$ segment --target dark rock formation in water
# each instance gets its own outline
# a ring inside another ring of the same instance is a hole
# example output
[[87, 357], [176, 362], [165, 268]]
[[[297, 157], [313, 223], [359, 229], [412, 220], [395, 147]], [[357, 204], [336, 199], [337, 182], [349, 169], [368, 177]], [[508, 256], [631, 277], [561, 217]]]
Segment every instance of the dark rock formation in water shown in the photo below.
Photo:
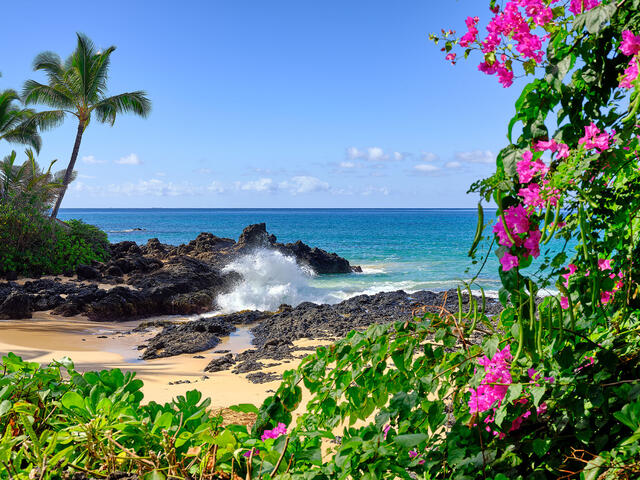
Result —
[[[240, 274], [223, 268], [241, 255], [250, 253], [257, 248], [273, 249], [295, 258], [298, 263], [312, 268], [316, 273], [347, 273], [353, 270], [348, 261], [334, 253], [310, 247], [301, 242], [283, 245], [266, 231], [266, 224], [249, 225], [244, 229], [237, 242], [231, 239], [218, 237], [210, 233], [202, 233], [189, 243], [177, 246], [166, 245], [153, 238], [142, 246], [128, 240], [111, 245], [111, 258], [105, 262], [94, 262], [90, 265], [78, 265], [75, 271], [78, 280], [42, 279], [26, 282], [23, 287], [11, 281], [0, 285], [0, 318], [11, 319], [31, 318], [32, 311], [52, 310], [54, 314], [63, 316], [86, 315], [92, 320], [120, 320], [161, 315], [179, 315], [203, 313], [215, 309], [218, 295], [229, 292], [242, 278]], [[73, 276], [74, 272], [68, 272], [67, 277]]]

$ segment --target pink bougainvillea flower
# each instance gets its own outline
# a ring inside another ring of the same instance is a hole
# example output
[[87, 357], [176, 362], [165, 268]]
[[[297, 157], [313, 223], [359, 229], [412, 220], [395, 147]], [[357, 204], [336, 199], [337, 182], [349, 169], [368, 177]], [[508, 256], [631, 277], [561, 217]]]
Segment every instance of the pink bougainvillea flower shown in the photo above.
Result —
[[569, 11], [575, 15], [578, 15], [594, 8], [600, 4], [600, 0], [571, 0], [570, 4]]
[[497, 351], [490, 360], [486, 355], [478, 359], [478, 364], [484, 367], [485, 371], [485, 375], [477, 389], [470, 389], [471, 397], [468, 403], [471, 414], [490, 410], [494, 405], [499, 405], [504, 398], [508, 389], [508, 385], [512, 383], [512, 378], [510, 372], [510, 362], [512, 358], [509, 344], [503, 349]]
[[622, 40], [621, 44], [619, 48], [621, 52], [625, 55], [631, 56], [640, 53], [640, 35], [636, 36], [630, 30], [626, 30], [622, 32]]
[[585, 126], [585, 135], [579, 139], [578, 143], [585, 146], [586, 149], [589, 150], [595, 148], [601, 152], [609, 148], [609, 143], [610, 139], [609, 135], [605, 132], [601, 132], [599, 128], [592, 122], [589, 126]]
[[460, 38], [459, 44], [463, 47], [468, 47], [471, 43], [475, 42], [478, 34], [478, 30], [476, 26], [479, 21], [479, 17], [469, 17], [465, 21], [468, 31], [464, 36]]
[[537, 415], [542, 415], [547, 412], [548, 407], [545, 401], [538, 406], [536, 410]]
[[262, 435], [260, 440], [264, 441], [267, 439], [274, 439], [286, 433], [287, 427], [284, 423], [279, 423], [274, 429], [270, 430], [265, 430]]
[[530, 411], [526, 411], [515, 419], [514, 421], [513, 419], [512, 425], [509, 431], [510, 432], [512, 432], [518, 430], [521, 426], [524, 420], [530, 416], [531, 412]]
[[499, 64], [496, 71], [498, 76], [499, 81], [503, 86], [504, 88], [508, 88], [513, 84], [513, 80], [514, 76], [513, 72], [503, 64]]
[[445, 59], [453, 64], [457, 63], [455, 62], [457, 54], [455, 53], [450, 53], [446, 55]]
[[410, 450], [408, 453], [409, 457], [413, 459], [419, 456], [419, 452], [416, 450]]
[[526, 233], [529, 229], [529, 221], [528, 214], [525, 208], [521, 205], [516, 205], [506, 209], [504, 214], [507, 225], [512, 233]]
[[568, 310], [569, 306], [568, 298], [564, 296], [561, 296], [560, 302], [561, 306], [561, 308], [566, 310], [567, 308]]
[[610, 259], [598, 259], [598, 267], [600, 271], [612, 270], [612, 268], [611, 264], [612, 260]]
[[541, 236], [541, 232], [538, 230], [531, 230], [528, 237], [525, 241], [523, 246], [528, 250], [528, 254], [536, 258], [540, 255], [540, 251], [539, 247]]
[[601, 293], [601, 300], [602, 304], [606, 304], [605, 305], [610, 302], [612, 297], [614, 294], [614, 292], [610, 291], [604, 291], [602, 292]]
[[534, 147], [536, 151], [542, 151], [549, 150], [552, 152], [556, 152], [559, 146], [559, 144], [553, 139], [549, 141], [543, 141], [541, 140], [536, 143]]
[[497, 235], [498, 239], [498, 244], [501, 245], [510, 247], [514, 244], [509, 237], [508, 233], [506, 231], [501, 219], [497, 219], [499, 220], [493, 228], [493, 232]]
[[624, 73], [620, 80], [619, 87], [622, 88], [629, 89], [633, 88], [633, 83], [637, 78], [639, 74], [638, 57], [635, 57], [630, 60], [628, 65], [624, 72]]
[[509, 271], [519, 265], [519, 261], [518, 257], [509, 253], [510, 252], [506, 252], [500, 260], [502, 267], [503, 271]]
[[545, 202], [540, 195], [541, 189], [540, 185], [536, 183], [531, 183], [528, 187], [519, 189], [518, 195], [522, 197], [524, 204], [530, 207], [538, 207], [544, 205]]
[[568, 158], [570, 153], [568, 145], [563, 143], [559, 143], [558, 146], [557, 152], [556, 154], [557, 158]]
[[259, 449], [253, 448], [252, 449], [244, 453], [243, 452], [243, 456], [248, 458], [252, 456], [252, 451], [253, 453], [253, 457], [259, 455], [260, 451]]
[[389, 424], [385, 426], [382, 431], [383, 433], [383, 438], [386, 440], [388, 433], [391, 427], [391, 425]]

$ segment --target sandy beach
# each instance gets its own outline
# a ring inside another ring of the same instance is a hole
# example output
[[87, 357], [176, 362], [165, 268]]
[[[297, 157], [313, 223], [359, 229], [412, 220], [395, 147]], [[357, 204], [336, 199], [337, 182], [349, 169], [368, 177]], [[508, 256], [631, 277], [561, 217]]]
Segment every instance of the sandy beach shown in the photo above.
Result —
[[[224, 337], [216, 348], [196, 355], [187, 354], [166, 358], [147, 360], [139, 359], [140, 351], [136, 348], [154, 333], [128, 333], [144, 320], [124, 322], [91, 322], [81, 317], [58, 318], [44, 312], [36, 312], [31, 320], [0, 320], [0, 356], [12, 352], [28, 360], [46, 363], [67, 356], [73, 360], [78, 371], [98, 370], [116, 368], [136, 372], [138, 377], [144, 381], [143, 391], [146, 401], [164, 402], [195, 388], [212, 399], [212, 408], [221, 408], [241, 403], [252, 403], [258, 405], [278, 386], [278, 381], [259, 384], [250, 383], [243, 375], [233, 374], [230, 370], [214, 373], [205, 373], [204, 368], [212, 359], [221, 355], [212, 352], [219, 350], [228, 350], [235, 354], [251, 348], [249, 328], [240, 328], [229, 337]], [[263, 372], [280, 374], [284, 371], [295, 367], [300, 360], [289, 360], [276, 366], [265, 368]], [[302, 348], [319, 342], [301, 341], [296, 344]]]

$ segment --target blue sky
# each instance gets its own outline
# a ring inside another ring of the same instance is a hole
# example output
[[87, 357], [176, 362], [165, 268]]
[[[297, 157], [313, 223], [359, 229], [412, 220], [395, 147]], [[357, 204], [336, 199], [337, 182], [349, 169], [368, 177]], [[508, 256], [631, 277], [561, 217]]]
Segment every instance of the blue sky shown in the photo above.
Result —
[[[110, 73], [110, 93], [146, 89], [154, 105], [149, 119], [121, 115], [113, 128], [93, 122], [85, 133], [77, 166], [79, 177], [66, 196], [62, 207], [472, 207], [478, 198], [464, 194], [472, 182], [491, 173], [495, 154], [506, 142], [506, 125], [512, 114], [519, 83], [508, 89], [476, 70], [477, 58], [451, 66], [426, 36], [443, 27], [463, 30], [466, 15], [488, 16], [487, 2], [475, 0], [436, 2], [421, 0], [392, 1], [350, 0], [299, 1], [259, 0], [111, 1], [97, 8], [84, 1], [29, 1], [29, 15], [18, 1], [3, 6], [3, 16], [14, 19], [3, 26], [5, 40], [0, 43], [0, 88], [20, 88], [27, 78], [44, 80], [43, 75], [30, 69], [34, 56], [47, 49], [66, 57], [75, 47], [75, 31], [85, 32], [100, 47], [116, 45]], [[44, 133], [40, 162], [45, 164], [57, 157], [65, 167], [71, 152], [77, 124], [70, 117], [63, 127]], [[0, 155], [12, 148], [3, 143]]]

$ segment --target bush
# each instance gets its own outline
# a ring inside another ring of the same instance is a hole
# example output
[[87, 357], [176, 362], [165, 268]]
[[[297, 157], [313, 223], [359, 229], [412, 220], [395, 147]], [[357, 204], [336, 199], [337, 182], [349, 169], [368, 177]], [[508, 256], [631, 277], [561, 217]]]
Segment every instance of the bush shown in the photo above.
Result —
[[78, 264], [89, 263], [93, 260], [103, 261], [109, 258], [109, 245], [106, 234], [96, 227], [77, 220], [67, 221], [67, 227], [57, 222], [52, 223], [39, 207], [34, 204], [8, 200], [0, 204], [0, 274], [15, 272], [22, 275], [34, 275], [57, 274], [74, 269]]

